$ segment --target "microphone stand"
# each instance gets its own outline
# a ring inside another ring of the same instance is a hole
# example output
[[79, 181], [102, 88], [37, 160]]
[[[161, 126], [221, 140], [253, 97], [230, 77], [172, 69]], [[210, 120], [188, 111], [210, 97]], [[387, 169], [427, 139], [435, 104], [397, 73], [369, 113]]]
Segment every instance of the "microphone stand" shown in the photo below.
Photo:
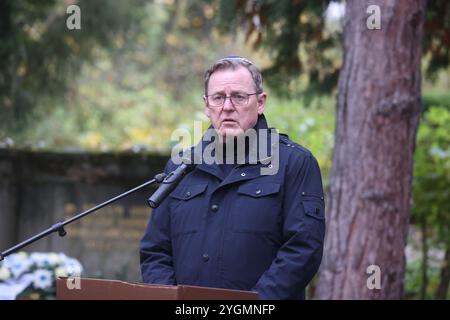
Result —
[[109, 204], [114, 202], [135, 192], [145, 187], [154, 183], [160, 183], [164, 181], [166, 175], [165, 173], [161, 173], [156, 175], [153, 179], [142, 184], [117, 196], [106, 201], [73, 217], [61, 222], [58, 222], [47, 229], [16, 245], [0, 253], [0, 261], [2, 261], [5, 257], [38, 240], [56, 231], [60, 237], [66, 236], [65, 226], [91, 213], [100, 209]]

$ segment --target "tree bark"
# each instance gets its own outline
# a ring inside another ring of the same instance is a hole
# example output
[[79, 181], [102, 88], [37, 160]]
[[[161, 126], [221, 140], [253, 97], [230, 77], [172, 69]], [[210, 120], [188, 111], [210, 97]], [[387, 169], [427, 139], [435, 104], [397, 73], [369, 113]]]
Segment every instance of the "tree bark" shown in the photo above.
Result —
[[440, 283], [438, 289], [436, 293], [436, 299], [440, 300], [444, 300], [447, 299], [448, 290], [450, 282], [450, 249], [448, 248], [447, 248], [445, 253], [445, 257], [441, 269]]
[[[405, 267], [404, 249], [406, 244], [411, 196], [412, 165], [415, 140], [421, 105], [421, 74], [420, 69], [425, 0], [398, 1], [380, 0], [375, 2], [381, 9], [381, 30], [369, 30], [366, 24], [369, 14], [365, 11], [374, 1], [350, 0], [346, 2], [346, 13], [344, 31], [344, 62], [338, 85], [337, 118], [333, 167], [327, 204], [327, 232], [323, 262], [321, 268], [316, 297], [322, 299], [402, 299]], [[367, 269], [371, 264], [380, 267], [381, 289], [369, 289], [367, 283], [369, 276]]]

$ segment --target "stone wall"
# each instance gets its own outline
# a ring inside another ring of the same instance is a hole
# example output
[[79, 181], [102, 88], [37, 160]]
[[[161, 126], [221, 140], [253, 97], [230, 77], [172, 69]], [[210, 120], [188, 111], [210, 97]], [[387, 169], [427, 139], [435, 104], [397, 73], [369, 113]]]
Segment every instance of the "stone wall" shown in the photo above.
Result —
[[[151, 179], [164, 168], [169, 156], [127, 153], [55, 153], [0, 149], [0, 250], [4, 251], [11, 246], [49, 227], [56, 222], [70, 217]], [[155, 187], [146, 188], [118, 201], [71, 224], [66, 227], [67, 235], [62, 238], [55, 233], [23, 249], [26, 251], [46, 251], [62, 252], [77, 259], [84, 265], [83, 277], [100, 277], [140, 282], [139, 261], [139, 241], [143, 234], [151, 211], [146, 202]]]

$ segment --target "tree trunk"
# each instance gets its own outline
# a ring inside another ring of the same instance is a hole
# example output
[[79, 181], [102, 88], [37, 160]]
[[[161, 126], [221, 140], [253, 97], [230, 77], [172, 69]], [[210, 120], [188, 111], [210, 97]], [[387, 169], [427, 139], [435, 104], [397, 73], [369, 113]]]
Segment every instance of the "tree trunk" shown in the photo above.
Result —
[[[344, 38], [344, 63], [340, 75], [338, 86], [337, 116], [335, 146], [327, 209], [327, 234], [323, 261], [317, 288], [317, 299], [402, 299], [405, 267], [405, 249], [411, 197], [412, 163], [421, 104], [421, 47], [425, 6], [425, 0], [398, 1], [380, 0], [375, 2], [381, 9], [381, 30], [368, 30], [366, 23], [369, 14], [365, 11], [375, 1], [349, 0], [346, 4], [346, 12]], [[369, 276], [367, 269], [371, 264], [380, 267], [381, 290], [367, 287]]]
[[443, 300], [447, 299], [448, 290], [450, 281], [450, 249], [448, 248], [447, 248], [445, 253], [445, 257], [441, 269], [440, 283], [435, 298], [439, 300]]
[[427, 229], [426, 218], [425, 214], [422, 214], [420, 223], [421, 229], [422, 254], [422, 280], [420, 294], [420, 299], [425, 300], [426, 298], [426, 293], [428, 286], [428, 277], [427, 273], [428, 267], [428, 252], [427, 233]]

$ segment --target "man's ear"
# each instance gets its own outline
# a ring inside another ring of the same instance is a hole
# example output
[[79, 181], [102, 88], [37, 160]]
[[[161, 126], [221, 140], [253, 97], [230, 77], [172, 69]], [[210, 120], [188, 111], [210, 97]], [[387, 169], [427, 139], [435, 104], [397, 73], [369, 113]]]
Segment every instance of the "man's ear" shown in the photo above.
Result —
[[211, 111], [209, 107], [208, 108], [207, 97], [205, 96], [203, 96], [204, 104], [204, 110], [205, 114], [209, 119], [210, 117], [210, 111]]
[[260, 115], [264, 112], [265, 108], [265, 105], [267, 96], [266, 92], [263, 92], [257, 96], [257, 110], [259, 115]]

